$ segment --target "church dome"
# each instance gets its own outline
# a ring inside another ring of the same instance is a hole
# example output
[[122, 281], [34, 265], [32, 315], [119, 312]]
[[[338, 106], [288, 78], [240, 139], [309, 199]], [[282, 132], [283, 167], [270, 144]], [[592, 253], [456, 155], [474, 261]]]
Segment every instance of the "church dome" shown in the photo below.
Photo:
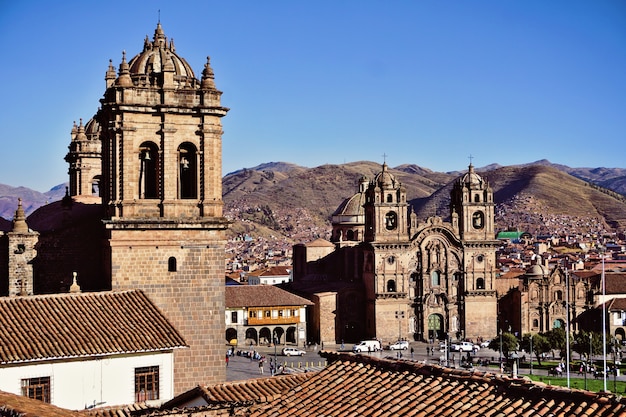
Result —
[[462, 179], [462, 183], [476, 185], [482, 184], [483, 180], [481, 176], [476, 173], [472, 164], [471, 165], [470, 163], [468, 172], [464, 175]]
[[85, 126], [85, 134], [87, 139], [90, 140], [99, 140], [100, 130], [100, 126], [98, 122], [97, 122], [95, 118], [91, 118], [87, 123]]
[[160, 23], [159, 23], [155, 31], [153, 41], [149, 41], [147, 35], [144, 44], [144, 50], [129, 61], [129, 68], [131, 77], [138, 76], [149, 76], [167, 71], [173, 72], [175, 76], [184, 77], [195, 80], [195, 76], [189, 64], [182, 58], [176, 54], [173, 40], [168, 41], [164, 33]]
[[382, 167], [382, 172], [378, 173], [374, 181], [377, 186], [384, 189], [393, 188], [396, 182], [395, 177], [388, 171], [388, 167], [385, 162]]
[[533, 265], [527, 270], [526, 275], [529, 278], [543, 278], [545, 275], [545, 271], [544, 267], [538, 264], [534, 264], [536, 265]]
[[351, 197], [346, 199], [342, 203], [335, 211], [332, 216], [361, 216], [365, 214], [365, 211], [363, 206], [365, 202], [365, 194], [361, 192], [355, 194]]

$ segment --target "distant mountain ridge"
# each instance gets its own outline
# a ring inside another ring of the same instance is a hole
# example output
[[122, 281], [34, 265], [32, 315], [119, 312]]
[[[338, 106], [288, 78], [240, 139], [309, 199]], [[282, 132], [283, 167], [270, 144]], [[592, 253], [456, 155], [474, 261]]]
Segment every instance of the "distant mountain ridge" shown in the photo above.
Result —
[[[381, 170], [381, 164], [369, 161], [358, 161], [339, 165], [325, 165], [309, 168], [283, 162], [270, 162], [232, 172], [223, 177], [223, 195], [225, 206], [225, 215], [235, 221], [228, 234], [255, 234], [297, 241], [308, 233], [313, 236], [327, 237], [330, 231], [329, 217], [342, 201], [355, 193], [360, 178], [365, 175], [370, 181]], [[525, 222], [509, 217], [522, 209], [532, 211], [540, 210], [552, 216], [571, 216], [575, 218], [589, 218], [610, 228], [626, 228], [626, 168], [573, 168], [541, 160], [532, 163], [512, 166], [490, 165], [475, 169], [491, 183], [500, 215], [498, 228], [531, 226], [544, 220], [528, 214], [517, 216], [527, 218]], [[438, 172], [412, 164], [403, 164], [389, 170], [405, 185], [411, 204], [420, 218], [436, 215], [446, 218], [449, 214], [449, 192], [452, 182], [466, 171]], [[21, 198], [27, 215], [45, 203], [59, 200], [64, 196], [66, 184], [62, 184], [45, 193], [40, 193], [24, 187], [12, 187], [0, 184], [0, 216], [5, 219], [5, 225], [0, 224], [0, 230], [6, 230], [6, 221], [13, 218], [17, 204], [17, 198]]]

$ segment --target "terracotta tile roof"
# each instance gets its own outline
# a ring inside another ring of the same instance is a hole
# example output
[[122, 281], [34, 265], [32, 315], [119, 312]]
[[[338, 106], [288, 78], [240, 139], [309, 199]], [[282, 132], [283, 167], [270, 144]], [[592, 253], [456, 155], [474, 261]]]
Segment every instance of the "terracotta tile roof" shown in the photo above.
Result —
[[145, 403], [136, 403], [134, 404], [116, 407], [105, 407], [86, 410], [81, 410], [81, 415], [85, 416], [102, 417], [131, 417], [152, 415], [158, 409], [149, 406]]
[[335, 245], [331, 242], [327, 240], [320, 238], [318, 238], [314, 240], [305, 244], [306, 247], [335, 247]]
[[36, 361], [82, 357], [97, 355], [169, 350], [187, 346], [182, 337], [144, 293], [140, 291], [125, 291], [121, 292], [108, 292], [61, 294], [20, 297], [0, 297], [0, 365]]
[[53, 405], [19, 395], [12, 394], [0, 391], [0, 416], [40, 417], [80, 417], [81, 413], [57, 407]]
[[252, 276], [289, 276], [292, 269], [291, 267], [278, 265], [280, 266], [273, 266], [266, 268], [259, 269], [251, 272], [247, 275]]
[[171, 409], [176, 407], [180, 407], [191, 400], [201, 398], [209, 405], [219, 404], [244, 403], [258, 403], [267, 402], [275, 399], [283, 393], [295, 388], [309, 380], [315, 373], [301, 373], [289, 375], [282, 375], [266, 378], [259, 378], [241, 381], [235, 381], [209, 386], [199, 386], [170, 400], [161, 407], [163, 409]]
[[606, 294], [626, 294], [626, 273], [605, 273], [606, 285]]
[[416, 362], [373, 358], [369, 356], [323, 352], [323, 356], [334, 362], [297, 387], [268, 403], [249, 407], [249, 416], [319, 416], [324, 415], [337, 417], [350, 416], [524, 416], [626, 416], [626, 400], [612, 395], [551, 386], [522, 379], [515, 379], [486, 372], [473, 372], [420, 364]]
[[313, 303], [302, 297], [293, 294], [278, 287], [267, 285], [255, 285], [251, 286], [226, 286], [225, 301], [226, 308], [249, 307], [293, 306], [312, 305]]
[[610, 301], [609, 306], [609, 310], [612, 311], [618, 311], [616, 310], [622, 311], [626, 311], [626, 297], [618, 297], [620, 298], [615, 298]]

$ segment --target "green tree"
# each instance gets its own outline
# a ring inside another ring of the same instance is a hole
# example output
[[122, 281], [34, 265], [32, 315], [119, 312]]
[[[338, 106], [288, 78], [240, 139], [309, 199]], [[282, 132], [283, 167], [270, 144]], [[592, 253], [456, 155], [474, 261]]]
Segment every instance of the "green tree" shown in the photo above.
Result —
[[[549, 340], [545, 336], [541, 334], [533, 334], [532, 337], [532, 352], [535, 356], [539, 365], [541, 366], [541, 358], [543, 353], [549, 352], [551, 348]], [[531, 334], [525, 334], [520, 342], [520, 347], [526, 352], [531, 352], [530, 346]]]
[[[502, 340], [502, 352], [505, 359], [509, 357], [509, 353], [518, 350], [518, 339], [511, 333], [507, 332], [503, 332], [501, 336]], [[500, 334], [492, 339], [489, 345], [489, 348], [496, 351], [500, 351]]]

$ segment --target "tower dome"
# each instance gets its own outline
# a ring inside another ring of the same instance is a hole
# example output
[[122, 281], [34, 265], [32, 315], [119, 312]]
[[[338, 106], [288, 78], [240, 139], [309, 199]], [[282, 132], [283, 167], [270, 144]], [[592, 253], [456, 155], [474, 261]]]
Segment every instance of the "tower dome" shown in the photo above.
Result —
[[96, 119], [95, 118], [91, 118], [86, 124], [84, 130], [85, 135], [87, 140], [99, 140], [100, 130], [100, 126]]
[[468, 172], [462, 177], [461, 182], [465, 184], [478, 185], [483, 183], [483, 181], [482, 177], [475, 172], [474, 167], [471, 163], [469, 166]]
[[168, 40], [164, 33], [160, 23], [159, 22], [154, 34], [153, 40], [149, 41], [148, 37], [145, 38], [143, 51], [132, 58], [128, 64], [131, 78], [136, 79], [149, 78], [164, 72], [173, 72], [175, 78], [184, 79], [189, 83], [195, 83], [196, 79], [192, 69], [185, 59], [176, 54], [173, 40]]
[[383, 162], [382, 171], [378, 173], [374, 181], [377, 186], [384, 189], [392, 188], [396, 182], [395, 177], [388, 171], [388, 167], [386, 163]]
[[534, 279], [538, 279], [543, 278], [546, 274], [545, 268], [541, 265], [538, 264], [534, 264], [527, 270], [526, 275], [529, 278]]

